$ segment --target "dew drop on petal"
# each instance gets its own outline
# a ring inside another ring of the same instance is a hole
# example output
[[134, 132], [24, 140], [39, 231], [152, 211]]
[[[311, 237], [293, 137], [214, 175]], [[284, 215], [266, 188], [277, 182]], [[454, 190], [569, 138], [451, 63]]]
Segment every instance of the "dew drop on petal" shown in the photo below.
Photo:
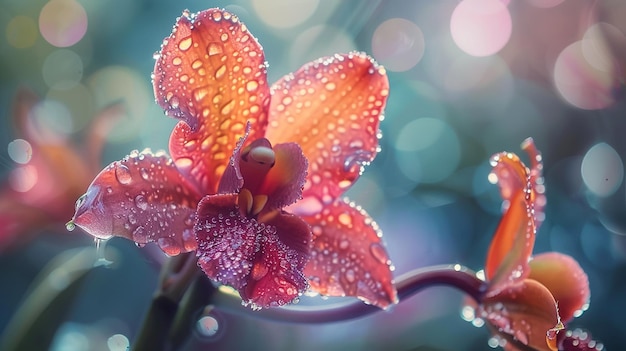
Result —
[[355, 281], [356, 277], [356, 275], [353, 269], [348, 269], [345, 273], [346, 280], [351, 283], [352, 283]]
[[341, 239], [339, 242], [339, 248], [342, 250], [344, 250], [348, 248], [350, 244], [349, 240], [345, 239]]
[[209, 55], [210, 56], [218, 55], [223, 53], [223, 46], [219, 43], [211, 42], [213, 43], [209, 43], [207, 50], [207, 52]]
[[139, 194], [141, 195], [137, 195], [134, 200], [136, 207], [144, 211], [148, 208], [148, 203], [145, 197], [146, 196]]
[[141, 168], [140, 170], [140, 174], [143, 179], [145, 180], [149, 180], [150, 177], [149, 174], [148, 170], [144, 168]]
[[370, 252], [374, 258], [376, 258], [379, 262], [383, 264], [387, 264], [388, 260], [386, 252], [384, 248], [381, 244], [377, 243], [372, 243], [370, 246]]
[[185, 51], [189, 49], [191, 47], [192, 43], [192, 38], [190, 37], [186, 37], [188, 38], [182, 39], [179, 43], [179, 48], [181, 51]]
[[133, 240], [138, 244], [142, 244], [148, 242], [148, 235], [143, 226], [138, 226], [133, 232]]
[[120, 184], [122, 184], [126, 185], [131, 183], [132, 179], [130, 171], [125, 165], [121, 164], [117, 164], [115, 170], [115, 174], [116, 178]]
[[180, 247], [178, 247], [172, 238], [164, 237], [160, 237], [157, 241], [158, 246], [168, 255], [170, 256], [174, 256], [180, 254]]

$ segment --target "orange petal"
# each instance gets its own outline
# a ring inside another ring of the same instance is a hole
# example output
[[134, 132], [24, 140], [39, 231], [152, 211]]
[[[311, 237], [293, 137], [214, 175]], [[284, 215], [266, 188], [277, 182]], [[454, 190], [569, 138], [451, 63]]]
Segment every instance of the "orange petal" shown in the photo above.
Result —
[[494, 332], [507, 340], [507, 350], [524, 350], [528, 349], [550, 351], [546, 336], [548, 332], [560, 323], [556, 303], [550, 292], [545, 286], [534, 280], [527, 279], [520, 283], [503, 290], [495, 296], [485, 298], [476, 315], [485, 320]]
[[250, 141], [262, 137], [267, 123], [267, 108], [269, 104], [269, 90], [266, 80], [265, 58], [261, 46], [237, 17], [223, 10], [211, 9], [193, 15], [185, 13], [179, 18], [171, 35], [165, 39], [155, 65], [153, 83], [156, 100], [170, 116], [181, 119], [186, 123], [179, 122], [170, 138], [170, 152], [177, 166], [184, 173], [195, 179], [205, 193], [215, 193], [220, 178], [228, 162], [238, 139], [244, 135], [246, 122], [251, 122]]
[[530, 263], [530, 278], [538, 281], [548, 288], [557, 302], [560, 316], [564, 323], [570, 320], [577, 312], [584, 309], [584, 305], [589, 302], [590, 294], [589, 285], [587, 276], [576, 260], [569, 256], [555, 252], [550, 252], [534, 256]]
[[489, 176], [492, 181], [495, 176], [500, 187], [502, 196], [508, 203], [508, 207], [500, 222], [490, 246], [486, 262], [485, 271], [487, 279], [491, 281], [490, 291], [495, 293], [506, 286], [522, 280], [528, 275], [528, 261], [534, 245], [535, 235], [534, 218], [532, 214], [530, 201], [528, 197], [529, 190], [527, 189], [528, 179], [527, 169], [515, 154], [508, 153], [496, 154], [492, 159], [493, 173]]
[[534, 213], [536, 230], [538, 230], [545, 217], [544, 210], [546, 203], [545, 189], [543, 177], [543, 172], [542, 155], [536, 147], [532, 138], [528, 138], [521, 144], [521, 148], [527, 152], [530, 158], [530, 163], [531, 167], [529, 173], [531, 188], [530, 200], [533, 205], [533, 209]]
[[301, 206], [299, 202], [292, 206], [293, 210], [312, 226], [313, 240], [310, 258], [305, 269], [305, 275], [309, 277], [311, 289], [323, 295], [332, 296], [355, 296], [368, 303], [384, 308], [397, 302], [397, 293], [392, 281], [391, 264], [386, 251], [381, 242], [381, 233], [377, 225], [362, 209], [342, 200], [338, 200], [309, 216], [305, 213], [307, 209]]
[[347, 55], [337, 55], [320, 59], [305, 65], [293, 74], [284, 77], [272, 86], [273, 94], [270, 109], [270, 120], [266, 136], [272, 143], [295, 142], [299, 144], [309, 162], [307, 183], [302, 196], [315, 196], [321, 201], [329, 202], [341, 195], [358, 177], [362, 171], [362, 166], [372, 161], [378, 150], [378, 138], [379, 124], [388, 94], [388, 80], [384, 69], [376, 64], [373, 59], [361, 53], [352, 53]]

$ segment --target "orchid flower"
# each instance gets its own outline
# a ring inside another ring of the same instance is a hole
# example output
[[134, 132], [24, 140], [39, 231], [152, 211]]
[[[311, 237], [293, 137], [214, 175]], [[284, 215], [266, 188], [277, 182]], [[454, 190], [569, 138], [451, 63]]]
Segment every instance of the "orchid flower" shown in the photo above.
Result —
[[587, 275], [572, 257], [554, 252], [543, 253], [531, 257], [536, 231], [543, 219], [543, 209], [545, 205], [541, 157], [532, 140], [528, 138], [521, 146], [529, 153], [532, 164], [529, 170], [517, 155], [505, 152], [494, 155], [490, 160], [493, 170], [489, 177], [490, 181], [499, 185], [506, 209], [490, 246], [485, 268], [485, 277], [488, 283], [487, 291], [477, 307], [475, 315], [484, 320], [494, 333], [502, 338], [505, 350], [560, 350], [565, 336], [564, 325], [585, 307], [590, 295]]
[[14, 123], [17, 132], [16, 136], [23, 146], [24, 157], [9, 173], [7, 181], [0, 186], [0, 253], [12, 246], [27, 241], [33, 234], [45, 228], [56, 228], [60, 229], [73, 209], [76, 197], [80, 195], [100, 168], [100, 155], [104, 142], [103, 133], [116, 123], [123, 114], [121, 105], [114, 104], [100, 111], [88, 127], [86, 135], [87, 144], [80, 146], [69, 140], [68, 136], [42, 126], [38, 117], [48, 112], [43, 108], [38, 108], [39, 98], [29, 90], [21, 89], [16, 94], [13, 112]]
[[267, 81], [267, 66], [262, 48], [246, 27], [235, 15], [220, 9], [210, 9], [194, 14], [184, 11], [157, 56], [153, 76], [156, 101], [169, 116], [180, 119], [169, 138], [169, 153], [133, 152], [121, 161], [113, 162], [99, 174], [76, 204], [76, 212], [71, 222], [98, 238], [123, 237], [142, 245], [154, 241], [169, 256], [196, 250], [199, 265], [210, 279], [237, 289], [244, 303], [256, 308], [285, 305], [307, 290], [330, 296], [355, 296], [366, 302], [383, 308], [397, 302], [390, 261], [381, 241], [381, 233], [375, 222], [359, 207], [341, 197], [378, 152], [378, 130], [389, 89], [385, 70], [364, 53], [353, 53], [321, 58], [280, 79], [270, 87]]

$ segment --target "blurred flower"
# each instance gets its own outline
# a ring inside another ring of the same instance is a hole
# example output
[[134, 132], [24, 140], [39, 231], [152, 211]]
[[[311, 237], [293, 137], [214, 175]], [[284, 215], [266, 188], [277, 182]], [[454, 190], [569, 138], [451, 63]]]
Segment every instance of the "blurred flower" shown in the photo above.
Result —
[[41, 119], [35, 118], [35, 109], [42, 106], [36, 113], [45, 114], [49, 112], [34, 93], [22, 88], [16, 95], [14, 105], [13, 116], [18, 138], [8, 146], [19, 145], [12, 153], [16, 164], [9, 174], [7, 180], [0, 185], [0, 253], [12, 246], [29, 240], [33, 234], [48, 228], [60, 230], [67, 217], [72, 211], [76, 199], [100, 168], [101, 151], [104, 144], [104, 135], [123, 113], [121, 106], [117, 104], [111, 105], [98, 113], [89, 127], [85, 138], [87, 145], [80, 145], [71, 141], [68, 136], [47, 128], [41, 124]]
[[245, 303], [258, 308], [290, 303], [309, 286], [318, 293], [335, 296], [351, 295], [383, 308], [397, 301], [388, 256], [381, 243], [381, 234], [376, 224], [362, 209], [339, 197], [360, 175], [364, 165], [372, 161], [378, 150], [378, 127], [388, 93], [386, 72], [364, 53], [352, 53], [319, 59], [282, 78], [270, 88], [266, 79], [266, 65], [262, 48], [237, 17], [223, 10], [211, 9], [195, 14], [183, 13], [170, 36], [165, 39], [155, 65], [153, 81], [156, 100], [170, 116], [181, 119], [171, 134], [169, 146], [171, 158], [160, 153], [134, 152], [123, 160], [111, 164], [99, 174], [78, 202], [73, 222], [97, 238], [121, 236], [142, 244], [155, 241], [165, 253], [172, 255], [197, 250], [198, 264], [210, 278], [236, 288]]
[[490, 175], [490, 180], [500, 186], [501, 195], [505, 201], [506, 211], [498, 227], [489, 249], [485, 270], [485, 276], [489, 284], [488, 289], [475, 314], [479, 318], [485, 320], [494, 333], [505, 340], [504, 349], [509, 350], [524, 350], [530, 348], [536, 350], [557, 350], [557, 334], [564, 326], [589, 300], [589, 289], [587, 276], [575, 260], [569, 256], [554, 252], [544, 253], [531, 257], [536, 231], [541, 222], [545, 200], [543, 184], [541, 157], [534, 145], [532, 139], [527, 139], [522, 147], [529, 152], [533, 164], [530, 170], [522, 163], [517, 155], [510, 153], [500, 153], [493, 156], [491, 160], [493, 171]]

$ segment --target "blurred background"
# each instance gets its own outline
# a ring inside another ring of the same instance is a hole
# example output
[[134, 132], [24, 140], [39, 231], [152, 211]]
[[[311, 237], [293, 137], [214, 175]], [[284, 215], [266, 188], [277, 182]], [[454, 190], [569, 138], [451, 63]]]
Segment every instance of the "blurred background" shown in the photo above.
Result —
[[[531, 136], [543, 154], [548, 203], [545, 222], [537, 234], [535, 252], [558, 251], [575, 257], [590, 277], [591, 307], [569, 325], [587, 329], [610, 350], [620, 350], [626, 342], [623, 318], [626, 311], [626, 193], [623, 158], [626, 154], [626, 105], [624, 99], [626, 52], [626, 1], [557, 0], [287, 1], [243, 0], [239, 1], [57, 0], [0, 0], [0, 280], [0, 330], [4, 330], [50, 260], [69, 249], [95, 246], [91, 238], [79, 231], [67, 232], [63, 224], [72, 217], [74, 202], [102, 167], [138, 148], [166, 149], [169, 134], [174, 124], [154, 102], [150, 78], [154, 55], [184, 9], [194, 12], [211, 7], [223, 7], [238, 15], [265, 48], [270, 83], [317, 57], [355, 50], [367, 52], [387, 68], [391, 89], [382, 128], [381, 152], [349, 192], [350, 198], [365, 208], [380, 225], [397, 275], [432, 264], [457, 263], [479, 270], [500, 217], [501, 203], [497, 188], [487, 181], [490, 155], [505, 150], [522, 154], [519, 144]], [[464, 321], [460, 313], [464, 295], [448, 287], [433, 287], [384, 312], [354, 321], [320, 325], [291, 325], [215, 312], [204, 324], [210, 330], [196, 333], [189, 349], [392, 350], [488, 350], [489, 331]], [[159, 260], [123, 239], [112, 239], [107, 247], [108, 268], [98, 268], [85, 275], [71, 300], [65, 301], [55, 319], [40, 323], [53, 337], [52, 350], [123, 350], [135, 336], [156, 285]], [[303, 297], [300, 305], [329, 304], [337, 300]], [[62, 287], [67, 285], [63, 276], [54, 280]]]

